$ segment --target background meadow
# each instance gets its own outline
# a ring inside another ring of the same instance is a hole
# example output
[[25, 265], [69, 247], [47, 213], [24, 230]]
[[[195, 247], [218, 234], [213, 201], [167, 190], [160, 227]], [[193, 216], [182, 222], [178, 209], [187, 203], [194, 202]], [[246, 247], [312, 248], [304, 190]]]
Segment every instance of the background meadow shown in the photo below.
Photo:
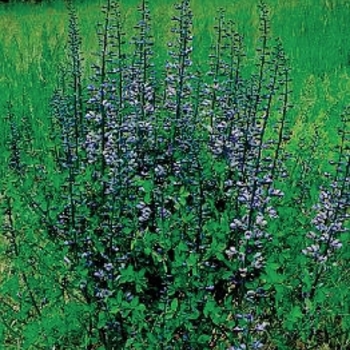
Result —
[[[100, 8], [108, 2], [100, 0], [73, 0], [74, 9], [61, 0], [30, 3], [0, 4], [0, 195], [2, 214], [0, 301], [4, 306], [0, 312], [0, 348], [9, 349], [293, 349], [346, 349], [350, 348], [349, 269], [349, 131], [350, 71], [350, 3], [345, 0], [266, 0], [271, 38], [280, 38], [287, 62], [277, 48], [266, 77], [275, 70], [285, 90], [275, 87], [259, 90], [263, 100], [246, 108], [254, 109], [264, 125], [263, 109], [270, 118], [266, 128], [254, 130], [256, 124], [239, 120], [231, 127], [247, 131], [246, 144], [252, 137], [252, 153], [243, 145], [245, 161], [238, 172], [215, 147], [223, 141], [218, 134], [227, 127], [219, 112], [209, 129], [203, 120], [194, 128], [179, 132], [183, 142], [195, 142], [189, 153], [181, 148], [170, 160], [159, 153], [136, 127], [140, 144], [127, 146], [147, 163], [149, 153], [156, 164], [147, 171], [135, 168], [120, 143], [117, 154], [136, 178], [125, 183], [113, 173], [117, 167], [112, 160], [101, 160], [85, 139], [100, 133], [113, 134], [107, 123], [101, 127], [94, 113], [98, 111], [108, 119], [112, 111], [103, 112], [105, 101], [95, 102], [98, 90], [115, 102], [114, 89], [98, 88], [101, 75], [93, 64], [103, 62], [104, 52], [99, 45], [98, 23], [104, 23], [106, 14]], [[260, 25], [265, 19], [258, 1], [191, 0], [193, 43], [191, 72], [211, 70], [208, 56], [217, 36], [218, 8], [225, 8], [225, 18], [234, 20], [236, 31], [243, 36], [245, 59], [241, 72], [244, 79], [237, 104], [245, 111], [246, 92], [260, 82], [254, 72], [261, 64], [256, 51], [262, 44]], [[148, 3], [151, 17], [151, 34], [154, 40], [152, 61], [158, 78], [171, 79], [164, 70], [169, 48], [167, 43], [174, 42], [174, 0], [153, 0]], [[143, 12], [136, 11], [142, 0], [120, 0], [120, 21], [125, 32], [125, 43], [140, 35], [140, 28], [134, 28]], [[177, 117], [182, 114], [171, 109], [170, 98], [160, 103], [158, 121], [150, 120], [152, 128], [146, 130], [164, 152], [175, 142], [161, 126], [168, 107]], [[210, 119], [206, 94], [215, 101], [214, 83], [206, 77], [196, 99], [185, 94], [194, 106], [203, 99], [203, 113]], [[136, 121], [128, 115], [148, 115], [143, 108], [139, 111], [130, 100], [118, 127]], [[187, 175], [176, 183], [179, 172], [176, 167], [187, 153], [198, 162], [198, 169], [186, 163]], [[68, 115], [76, 117], [85, 113], [89, 120], [75, 136]], [[75, 61], [69, 50], [79, 47], [74, 35], [81, 35], [81, 60]], [[265, 237], [251, 249], [249, 237], [255, 229]], [[168, 212], [168, 225], [162, 214], [151, 216], [158, 204]], [[132, 58], [134, 46], [126, 43], [124, 53]], [[267, 158], [275, 159], [271, 166], [258, 171]], [[82, 92], [71, 80], [78, 71]], [[271, 136], [275, 150], [261, 145]], [[253, 199], [244, 201], [244, 185]], [[203, 139], [215, 145], [201, 149]], [[81, 71], [72, 69], [72, 62], [81, 64]], [[102, 159], [108, 151], [102, 140]], [[120, 192], [105, 189], [112, 183]], [[169, 170], [169, 180], [158, 173]], [[263, 210], [252, 205], [255, 198]], [[249, 217], [248, 229], [241, 223]], [[70, 20], [79, 26], [69, 29]], [[108, 231], [118, 232], [110, 238]], [[227, 185], [233, 178], [236, 185]], [[188, 215], [189, 208], [197, 214]], [[320, 237], [309, 234], [315, 230]]]
[[[335, 117], [341, 110], [349, 97], [349, 79], [350, 57], [348, 47], [348, 20], [350, 5], [344, 0], [316, 2], [309, 0], [304, 2], [292, 1], [287, 2], [277, 1], [269, 1], [272, 37], [281, 37], [293, 74], [293, 100], [302, 102], [297, 104], [291, 113], [296, 123], [294, 132], [304, 132], [306, 137], [312, 134], [314, 124], [324, 124], [324, 130], [329, 130], [325, 141], [332, 140], [332, 131], [337, 122]], [[59, 78], [58, 66], [65, 55], [68, 15], [63, 1], [52, 1], [36, 5], [25, 3], [0, 6], [1, 26], [1, 91], [0, 103], [4, 106], [10, 100], [15, 101], [22, 114], [29, 115], [39, 134], [35, 139], [40, 150], [45, 146], [42, 136], [47, 132], [39, 129], [47, 127], [47, 111], [43, 107], [43, 100], [49, 101]], [[216, 11], [221, 7], [226, 9], [228, 16], [234, 20], [239, 31], [244, 37], [248, 56], [253, 57], [257, 38], [258, 14], [256, 1], [235, 2], [214, 0], [207, 3], [198, 0], [194, 0], [191, 6], [194, 14], [194, 64], [201, 67], [201, 57], [206, 57], [213, 35], [213, 24]], [[84, 76], [88, 78], [93, 55], [97, 47], [96, 30], [96, 23], [102, 20], [101, 1], [76, 1], [82, 40], [82, 50], [84, 54]], [[173, 8], [171, 1], [154, 1], [149, 5], [153, 15], [157, 19], [153, 24], [152, 32], [155, 39], [155, 61], [163, 62], [166, 54], [166, 43], [171, 38], [169, 17]], [[133, 34], [133, 24], [137, 18], [134, 10], [138, 1], [131, 0], [121, 3], [126, 28], [132, 28], [126, 33], [130, 41]]]

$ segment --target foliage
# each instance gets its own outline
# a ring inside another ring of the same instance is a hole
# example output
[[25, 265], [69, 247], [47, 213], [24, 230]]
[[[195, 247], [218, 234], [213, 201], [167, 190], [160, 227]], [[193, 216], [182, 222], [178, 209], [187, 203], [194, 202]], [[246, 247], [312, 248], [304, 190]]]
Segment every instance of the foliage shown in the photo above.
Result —
[[280, 40], [271, 38], [268, 11], [264, 3], [260, 3], [259, 41], [253, 63], [233, 22], [221, 8], [216, 15], [215, 36], [204, 70], [193, 64], [193, 16], [189, 0], [183, 0], [175, 6], [167, 58], [163, 65], [155, 64], [151, 14], [147, 0], [143, 0], [137, 9], [139, 20], [135, 25], [136, 33], [128, 46], [119, 1], [108, 0], [102, 10], [104, 19], [97, 27], [98, 47], [89, 84], [84, 86], [84, 62], [78, 18], [72, 2], [68, 2], [69, 24], [66, 59], [60, 67], [60, 81], [52, 98], [47, 153], [36, 153], [32, 132], [28, 131], [28, 116], [17, 117], [15, 107], [9, 104], [7, 110], [6, 161], [8, 168], [3, 180], [2, 215], [4, 238], [3, 249], [7, 273], [1, 281], [1, 341], [4, 348], [149, 349], [195, 349], [199, 347], [219, 349], [309, 349], [327, 345], [333, 348], [344, 346], [349, 339], [338, 336], [349, 332], [347, 281], [349, 196], [349, 107], [342, 113], [337, 146], [332, 155], [333, 163], [326, 175], [314, 168], [321, 138], [317, 128], [309, 146], [305, 140], [298, 140], [298, 152], [293, 152], [290, 115], [290, 70]]

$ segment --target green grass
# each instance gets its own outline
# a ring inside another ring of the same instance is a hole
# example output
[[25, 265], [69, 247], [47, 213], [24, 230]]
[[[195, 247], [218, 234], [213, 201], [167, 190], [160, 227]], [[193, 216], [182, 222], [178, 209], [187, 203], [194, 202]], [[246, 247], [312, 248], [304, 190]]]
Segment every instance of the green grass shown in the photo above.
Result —
[[[344, 0], [299, 0], [283, 1], [272, 0], [266, 1], [271, 11], [271, 28], [273, 36], [281, 38], [292, 68], [293, 90], [293, 101], [305, 100], [304, 104], [296, 104], [292, 114], [297, 126], [302, 119], [303, 130], [312, 130], [315, 124], [322, 123], [328, 134], [326, 142], [332, 142], [332, 134], [338, 121], [337, 113], [350, 99], [350, 44], [348, 39], [350, 31], [350, 4]], [[26, 4], [0, 5], [0, 107], [3, 112], [8, 100], [14, 101], [15, 109], [21, 114], [31, 115], [29, 119], [35, 126], [37, 147], [45, 146], [39, 141], [47, 127], [47, 105], [58, 80], [58, 64], [65, 56], [64, 50], [67, 34], [67, 12], [62, 0], [47, 4], [35, 5]], [[192, 6], [194, 17], [194, 62], [199, 67], [206, 56], [213, 36], [213, 26], [216, 10], [220, 7], [227, 9], [227, 16], [236, 22], [239, 32], [244, 35], [248, 56], [252, 57], [257, 38], [258, 14], [256, 0], [239, 1], [217, 0], [192, 0]], [[102, 18], [99, 10], [103, 1], [75, 1], [83, 40], [82, 46], [85, 58], [85, 67], [88, 77], [89, 67], [94, 58], [93, 54], [97, 46], [94, 24]], [[157, 64], [163, 64], [166, 53], [165, 43], [171, 39], [169, 18], [173, 15], [173, 1], [152, 1], [150, 7], [153, 21], [153, 31], [156, 43], [154, 52]], [[135, 8], [139, 5], [137, 0], [121, 1], [126, 28], [132, 28], [137, 21]], [[130, 40], [134, 32], [130, 30], [126, 34]], [[1, 127], [6, 113], [2, 112]]]
[[[290, 58], [294, 73], [295, 85], [299, 88], [311, 74], [324, 80], [325, 75], [331, 75], [339, 83], [344, 80], [349, 64], [349, 53], [350, 47], [348, 43], [350, 4], [345, 1], [310, 0], [306, 1], [294, 0], [286, 2], [271, 0], [267, 2], [271, 11], [272, 32], [274, 36], [282, 38], [285, 49]], [[3, 87], [12, 82], [11, 88], [15, 89], [14, 82], [25, 81], [16, 79], [18, 74], [27, 73], [27, 77], [31, 82], [51, 80], [49, 63], [51, 58], [57, 59], [61, 58], [67, 30], [67, 14], [62, 1], [57, 1], [52, 4], [32, 5], [20, 4], [9, 6], [0, 5], [1, 31], [1, 82]], [[195, 51], [197, 58], [206, 52], [213, 34], [212, 27], [216, 10], [220, 7], [227, 9], [227, 14], [236, 22], [240, 32], [244, 34], [248, 48], [255, 48], [251, 44], [256, 38], [258, 21], [256, 0], [250, 0], [243, 3], [237, 1], [217, 0], [206, 1], [200, 0], [192, 0], [192, 8], [194, 13]], [[99, 11], [100, 1], [81, 1], [76, 4], [80, 20], [84, 51], [89, 52], [95, 49], [96, 40], [94, 30], [96, 21], [102, 17]], [[157, 46], [164, 51], [163, 41], [169, 41], [169, 19], [173, 13], [173, 1], [153, 1], [150, 6], [153, 19], [155, 19], [153, 26]], [[136, 7], [139, 1], [122, 1], [122, 10], [124, 14], [126, 27], [130, 28], [136, 21]], [[344, 84], [338, 87], [345, 98]], [[335, 85], [328, 94], [338, 92]], [[158, 55], [164, 55], [163, 51]]]

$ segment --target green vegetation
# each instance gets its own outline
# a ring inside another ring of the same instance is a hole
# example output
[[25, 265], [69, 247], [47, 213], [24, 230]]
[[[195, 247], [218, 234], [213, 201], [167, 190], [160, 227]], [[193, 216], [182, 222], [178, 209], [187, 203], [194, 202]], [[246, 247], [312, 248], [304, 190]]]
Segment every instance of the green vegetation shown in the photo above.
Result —
[[[305, 117], [310, 123], [319, 117], [323, 120], [331, 118], [334, 127], [336, 117], [329, 117], [337, 113], [349, 99], [349, 73], [348, 22], [350, 6], [346, 0], [297, 1], [293, 0], [285, 2], [275, 0], [268, 2], [271, 12], [272, 36], [282, 38], [284, 50], [289, 59], [293, 74], [293, 100], [298, 101], [301, 96], [308, 101], [307, 116], [302, 106], [296, 105], [295, 118]], [[0, 36], [1, 42], [1, 92], [0, 102], [3, 107], [9, 98], [18, 97], [27, 93], [32, 104], [38, 103], [41, 107], [43, 99], [49, 100], [58, 78], [57, 65], [62, 58], [67, 35], [67, 14], [63, 0], [33, 6], [29, 4], [4, 5], [0, 6], [1, 30]], [[227, 16], [235, 20], [239, 32], [245, 36], [245, 43], [251, 56], [254, 51], [257, 34], [258, 14], [256, 10], [256, 0], [237, 2], [222, 0], [212, 0], [204, 4], [202, 0], [194, 0], [191, 5], [194, 15], [194, 62], [199, 66], [200, 58], [206, 56], [213, 34], [214, 15], [220, 6], [227, 10]], [[90, 1], [76, 1], [82, 38], [82, 50], [86, 59], [84, 68], [89, 68], [96, 45], [95, 24], [103, 18], [99, 9], [103, 1], [92, 0]], [[172, 1], [152, 1], [150, 8], [154, 18], [153, 31], [156, 43], [156, 55], [161, 63], [166, 55], [166, 47], [162, 42], [168, 42], [171, 38], [169, 18], [172, 12]], [[127, 39], [131, 38], [136, 17], [135, 8], [139, 4], [137, 0], [121, 1], [125, 27], [132, 29], [127, 31]]]
[[346, 349], [350, 347], [349, 238], [350, 171], [349, 136], [350, 6], [347, 0], [268, 1], [182, 0], [174, 7], [173, 1], [121, 0], [78, 1], [0, 4], [0, 129], [0, 205], [1, 209], [0, 280], [0, 349], [269, 349]]

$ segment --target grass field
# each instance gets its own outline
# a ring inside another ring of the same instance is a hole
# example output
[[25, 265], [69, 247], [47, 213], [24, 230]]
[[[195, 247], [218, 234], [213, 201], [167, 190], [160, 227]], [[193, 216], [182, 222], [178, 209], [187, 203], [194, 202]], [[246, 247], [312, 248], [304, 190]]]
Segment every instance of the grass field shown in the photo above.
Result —
[[[74, 152], [70, 148], [69, 120], [62, 122], [61, 129], [52, 121], [53, 108], [51, 104], [56, 88], [62, 83], [62, 73], [72, 59], [68, 46], [70, 12], [63, 1], [57, 0], [34, 4], [0, 4], [0, 185], [3, 231], [0, 267], [0, 303], [6, 306], [0, 313], [0, 349], [157, 349], [196, 349], [296, 349], [345, 350], [350, 348], [349, 285], [349, 121], [341, 115], [350, 101], [350, 2], [346, 0], [266, 0], [271, 28], [270, 37], [280, 39], [290, 68], [290, 101], [293, 106], [287, 114], [290, 141], [286, 143], [285, 165], [290, 176], [287, 180], [282, 176], [275, 181], [285, 194], [282, 200], [271, 201], [279, 208], [278, 220], [272, 213], [265, 223], [266, 203], [261, 199], [262, 214], [253, 203], [262, 181], [261, 193], [275, 193], [268, 182], [264, 184], [270, 170], [260, 176], [264, 153], [277, 159], [271, 167], [271, 177], [282, 172], [276, 151], [264, 151], [262, 135], [252, 171], [249, 161], [249, 147], [243, 153], [246, 163], [232, 170], [219, 156], [185, 152], [181, 157], [190, 157], [188, 171], [194, 180], [177, 188], [172, 174], [168, 182], [160, 182], [156, 169], [152, 175], [135, 174], [136, 190], [120, 178], [107, 172], [111, 163], [91, 160], [80, 168], [73, 160], [61, 161], [57, 153], [84, 159], [85, 143], [78, 146], [78, 135]], [[243, 75], [249, 76], [257, 63], [256, 49], [261, 43], [259, 33], [260, 14], [257, 0], [190, 0], [193, 17], [193, 70], [207, 71], [210, 48], [217, 37], [214, 27], [219, 7], [224, 8], [226, 18], [233, 20], [244, 40], [247, 68]], [[259, 266], [257, 255], [235, 265], [229, 232], [245, 236], [239, 241], [247, 254], [251, 231], [263, 232], [266, 224], [271, 235], [261, 252], [266, 256], [263, 275], [244, 283], [240, 295], [219, 282], [228, 276], [223, 267], [217, 277], [204, 277], [207, 266], [233, 266], [240, 274], [250, 263]], [[83, 94], [85, 99], [91, 76], [98, 75], [91, 65], [103, 61], [96, 33], [98, 23], [104, 23], [105, 16], [100, 10], [104, 0], [74, 0], [81, 39]], [[131, 252], [130, 269], [121, 262], [120, 273], [113, 283], [125, 293], [101, 302], [95, 291], [84, 292], [79, 286], [86, 278], [96, 288], [108, 282], [95, 280], [112, 269], [107, 262], [97, 270], [83, 266], [83, 258], [78, 258], [81, 251], [65, 246], [70, 236], [76, 245], [110, 259], [116, 254], [120, 261]], [[171, 18], [175, 12], [173, 0], [151, 0], [149, 6], [151, 17], [151, 33], [155, 40], [153, 61], [158, 72], [163, 72], [168, 50], [167, 43], [174, 40]], [[141, 15], [135, 10], [142, 0], [120, 0], [121, 17], [127, 43], [139, 35], [135, 26]], [[159, 305], [142, 297], [153, 271], [172, 277], [174, 288], [169, 282], [167, 295], [158, 295]], [[168, 203], [175, 198], [168, 224], [162, 215], [147, 227], [147, 205], [154, 202]], [[280, 110], [271, 109], [272, 120], [264, 137], [276, 137]], [[225, 196], [225, 180], [238, 181], [228, 205], [220, 206]], [[307, 255], [318, 254], [319, 244], [330, 257], [326, 265], [307, 259]], [[111, 135], [115, 132], [102, 122], [101, 131], [91, 116], [91, 134]], [[265, 294], [251, 310], [247, 294], [263, 289]], [[218, 285], [227, 292], [225, 297], [209, 296], [202, 291]], [[198, 216], [198, 231], [206, 232], [210, 238], [196, 238], [197, 249], [183, 243], [194, 239]], [[118, 195], [104, 192], [107, 181], [122, 183]], [[55, 95], [57, 105], [70, 111], [76, 109], [63, 94], [61, 99]], [[120, 220], [125, 241], [108, 236], [108, 230], [116, 230]], [[193, 139], [201, 138], [200, 130], [214, 138], [200, 122], [192, 131]], [[299, 253], [314, 239], [310, 230], [320, 232], [320, 239], [303, 255]], [[120, 332], [107, 328], [118, 318], [127, 324]], [[23, 159], [27, 173], [23, 174], [11, 162], [16, 163], [17, 156]], [[157, 159], [157, 152], [141, 136], [139, 142]], [[248, 218], [249, 225], [243, 229], [232, 225], [233, 217], [242, 222]], [[193, 186], [197, 180], [214, 187], [213, 192]], [[161, 107], [158, 118], [181, 112]], [[254, 131], [255, 122], [246, 126], [238, 120], [238, 130]], [[149, 129], [149, 137], [167, 140], [166, 132], [161, 130], [159, 136]], [[153, 258], [155, 266], [140, 267], [145, 256]], [[107, 98], [96, 107], [83, 103], [85, 112], [90, 108], [102, 111]], [[252, 202], [242, 200], [241, 189], [246, 185]], [[136, 146], [130, 146], [146, 164], [148, 157]], [[77, 231], [91, 236], [89, 243], [79, 241]], [[113, 239], [118, 242], [118, 253], [110, 251]], [[133, 124], [131, 103], [125, 117]], [[196, 174], [195, 159], [203, 170], [203, 175]], [[102, 209], [90, 209], [94, 197]], [[198, 240], [202, 240], [207, 252], [200, 252]], [[77, 88], [66, 87], [75, 97], [79, 94]], [[236, 306], [240, 316], [232, 314], [231, 305]], [[186, 212], [185, 207], [198, 211], [192, 216]], [[102, 140], [102, 159], [108, 150]], [[127, 158], [118, 145], [118, 155]], [[175, 253], [169, 241], [178, 244]], [[180, 291], [190, 289], [188, 298]], [[166, 251], [168, 255], [157, 254], [158, 249]], [[188, 141], [186, 131], [178, 131]], [[194, 105], [198, 99], [187, 96]], [[102, 212], [107, 206], [113, 214]], [[330, 185], [334, 173], [336, 185]], [[206, 329], [206, 322], [210, 322], [212, 329]], [[188, 321], [186, 315], [192, 313], [193, 318]], [[53, 226], [57, 237], [51, 237]], [[203, 324], [196, 323], [199, 314]], [[259, 339], [261, 326], [263, 346]], [[131, 341], [123, 332], [133, 335]], [[209, 287], [202, 287], [203, 278]], [[81, 216], [87, 221], [77, 223]], [[177, 257], [170, 263], [172, 253]], [[157, 131], [159, 120], [153, 126]]]
[[[295, 121], [306, 120], [303, 127], [304, 131], [315, 123], [325, 123], [325, 130], [332, 130], [337, 121], [337, 115], [349, 98], [350, 51], [348, 18], [350, 13], [350, 5], [346, 0], [312, 1], [293, 1], [288, 2], [276, 1], [267, 2], [271, 12], [272, 36], [281, 38], [292, 69], [293, 89], [293, 97], [295, 101], [304, 100], [307, 107], [298, 103], [292, 113]], [[18, 4], [0, 7], [1, 28], [0, 77], [1, 90], [0, 105], [4, 107], [9, 100], [15, 101], [20, 113], [33, 113], [26, 109], [31, 105], [36, 114], [31, 116], [33, 121], [45, 124], [47, 111], [42, 107], [48, 104], [59, 75], [58, 63], [64, 58], [67, 33], [67, 12], [62, 1], [55, 1], [49, 4], [34, 5], [30, 4]], [[195, 38], [194, 43], [194, 63], [201, 67], [201, 57], [206, 57], [213, 35], [213, 24], [217, 9], [221, 7], [227, 9], [227, 15], [235, 21], [240, 33], [244, 34], [248, 55], [252, 55], [257, 37], [258, 14], [256, 1], [250, 0], [243, 3], [222, 0], [205, 2], [196, 0], [192, 4], [194, 19]], [[85, 58], [85, 69], [87, 73], [97, 44], [95, 32], [96, 23], [102, 19], [100, 9], [101, 1], [77, 1], [77, 8], [83, 41], [82, 48]], [[154, 1], [149, 5], [154, 19], [153, 29], [156, 45], [154, 50], [162, 63], [166, 54], [166, 46], [162, 44], [170, 40], [169, 18], [173, 10], [172, 1]], [[132, 27], [135, 20], [137, 1], [131, 0], [122, 3], [126, 27]], [[126, 34], [131, 39], [132, 30]], [[333, 135], [327, 135], [331, 141]], [[29, 103], [23, 104], [24, 99]], [[42, 139], [39, 135], [35, 139]]]

